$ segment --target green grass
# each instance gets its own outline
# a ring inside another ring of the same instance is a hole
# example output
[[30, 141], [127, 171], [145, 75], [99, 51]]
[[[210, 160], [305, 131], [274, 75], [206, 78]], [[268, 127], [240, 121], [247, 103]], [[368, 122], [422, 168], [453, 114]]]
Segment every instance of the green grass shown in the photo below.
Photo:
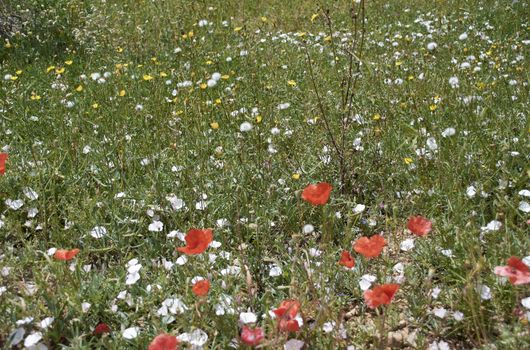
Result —
[[[265, 348], [282, 348], [288, 337], [303, 340], [309, 349], [378, 348], [380, 312], [385, 312], [385, 332], [399, 333], [410, 340], [389, 344], [393, 348], [425, 349], [434, 342], [446, 341], [452, 349], [522, 349], [529, 346], [528, 313], [520, 301], [530, 296], [528, 285], [515, 286], [501, 281], [492, 271], [510, 256], [529, 256], [528, 214], [518, 207], [528, 199], [518, 193], [529, 188], [528, 5], [523, 1], [443, 1], [367, 2], [366, 44], [351, 117], [360, 116], [345, 132], [344, 142], [349, 168], [345, 190], [341, 191], [339, 165], [323, 121], [305, 53], [313, 59], [314, 79], [335, 136], [340, 138], [340, 85], [347, 57], [334, 60], [323, 15], [311, 21], [319, 6], [311, 1], [122, 1], [25, 1], [7, 1], [5, 11], [21, 15], [27, 25], [0, 48], [0, 148], [9, 154], [5, 175], [0, 177], [0, 288], [0, 345], [7, 349], [14, 330], [25, 329], [24, 338], [33, 331], [43, 332], [41, 343], [50, 349], [145, 348], [160, 331], [178, 335], [200, 328], [209, 336], [204, 348], [223, 349], [239, 338], [238, 314], [252, 310], [266, 334]], [[214, 228], [214, 240], [223, 244], [168, 270], [162, 261], [178, 262], [181, 240], [166, 237], [174, 229], [185, 233], [191, 228]], [[376, 284], [392, 282], [398, 262], [404, 265], [404, 278], [392, 304], [375, 312], [366, 306], [359, 282], [364, 274], [377, 276]], [[304, 325], [298, 333], [280, 334], [268, 313], [288, 298], [300, 300]], [[352, 251], [352, 243], [360, 237], [381, 233], [389, 243], [380, 257], [368, 261]], [[433, 230], [406, 252], [400, 250], [401, 241], [414, 236], [406, 230], [407, 217], [420, 214], [433, 221]], [[304, 203], [299, 194], [308, 183], [327, 181], [335, 187], [324, 209]], [[333, 20], [335, 45], [351, 31], [347, 3], [322, 2]], [[167, 324], [157, 312], [167, 298], [178, 298], [190, 308]], [[212, 285], [207, 298], [199, 302], [190, 290], [195, 276], [207, 277]], [[81, 249], [72, 262], [57, 261], [47, 253], [50, 248]], [[126, 286], [127, 261], [139, 259], [141, 280]], [[337, 264], [343, 249], [353, 253], [357, 265], [350, 271]], [[233, 314], [216, 315], [216, 304], [226, 295], [232, 299]], [[91, 335], [98, 322], [108, 323], [113, 333], [102, 337]], [[175, 212], [166, 197], [175, 194], [187, 207]], [[215, 87], [200, 88], [216, 71], [223, 75]], [[498, 231], [484, 233], [480, 230], [494, 219], [503, 223]], [[96, 225], [106, 227], [107, 235], [97, 240], [89, 234]], [[121, 332], [130, 327], [139, 327], [137, 338], [125, 340]], [[477, 291], [481, 284], [490, 287], [491, 300], [482, 300]], [[24, 206], [14, 211], [5, 200], [24, 199]], [[90, 79], [95, 72], [110, 74], [103, 84]], [[154, 220], [163, 222], [162, 232], [152, 232], [147, 228]], [[223, 268], [240, 267], [239, 275], [222, 275]], [[53, 324], [43, 331], [38, 322], [54, 316]], [[268, 275], [274, 263], [283, 269], [278, 277]], [[448, 310], [444, 319], [433, 315], [435, 307]], [[33, 201], [23, 193], [27, 187], [39, 194]], [[204, 210], [195, 209], [204, 194], [208, 205]], [[327, 334], [321, 327], [332, 320], [336, 326]], [[251, 131], [239, 132], [242, 122], [252, 123]], [[429, 151], [428, 138], [435, 138], [438, 149]], [[302, 233], [306, 223], [315, 226], [314, 233]], [[446, 128], [455, 128], [455, 136], [442, 137]], [[452, 88], [448, 79], [457, 76], [460, 87]], [[367, 208], [357, 215], [352, 208], [361, 203]], [[469, 185], [477, 189], [474, 198], [466, 195]], [[454, 311], [463, 312], [463, 320], [453, 320]], [[15, 324], [28, 316], [34, 319], [26, 325]], [[220, 229], [216, 221], [226, 219], [230, 224]], [[431, 21], [431, 36], [421, 21]], [[426, 49], [429, 42], [438, 43], [434, 52]], [[183, 81], [192, 81], [192, 86], [176, 88]], [[437, 299], [430, 294], [435, 287], [441, 289]], [[288, 109], [278, 110], [281, 103], [291, 103]], [[202, 18], [212, 24], [199, 27]], [[353, 146], [360, 137], [362, 149]], [[452, 257], [441, 254], [450, 248]], [[470, 69], [459, 67], [469, 61]]]

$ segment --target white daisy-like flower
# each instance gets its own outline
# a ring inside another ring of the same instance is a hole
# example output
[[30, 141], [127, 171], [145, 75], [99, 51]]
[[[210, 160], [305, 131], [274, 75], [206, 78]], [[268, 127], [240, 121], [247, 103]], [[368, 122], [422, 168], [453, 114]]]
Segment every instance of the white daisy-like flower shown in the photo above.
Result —
[[377, 281], [377, 277], [373, 275], [366, 274], [362, 276], [360, 282], [359, 280], [359, 285], [362, 291], [365, 291], [369, 289], [373, 282]]
[[272, 277], [276, 277], [281, 275], [282, 273], [282, 271], [281, 267], [275, 264], [273, 265], [272, 265], [269, 272], [269, 276]]
[[414, 239], [410, 238], [408, 239], [407, 239], [402, 242], [401, 241], [400, 248], [401, 250], [407, 252], [405, 251], [409, 251], [413, 249], [414, 249]]
[[27, 336], [24, 341], [24, 346], [27, 348], [34, 346], [41, 340], [43, 336], [41, 332], [33, 332]]

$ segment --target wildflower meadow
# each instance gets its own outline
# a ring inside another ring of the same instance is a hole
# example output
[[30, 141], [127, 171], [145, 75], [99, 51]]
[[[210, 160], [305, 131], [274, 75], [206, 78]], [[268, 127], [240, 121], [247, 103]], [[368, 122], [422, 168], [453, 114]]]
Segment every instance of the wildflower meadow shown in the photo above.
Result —
[[414, 349], [445, 350], [454, 349], [530, 349], [530, 152], [529, 91], [530, 3], [523, 0], [343, 0], [231, 0], [217, 1], [157, 0], [3, 0], [0, 5], [0, 349], [286, 349]]

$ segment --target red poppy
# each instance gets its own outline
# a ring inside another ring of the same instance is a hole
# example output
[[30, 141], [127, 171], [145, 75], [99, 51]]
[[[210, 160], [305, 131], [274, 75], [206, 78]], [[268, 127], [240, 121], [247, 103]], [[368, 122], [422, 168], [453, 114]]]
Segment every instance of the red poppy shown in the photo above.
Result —
[[400, 286], [399, 284], [384, 284], [382, 285], [376, 286], [373, 288], [364, 292], [364, 298], [366, 303], [368, 307], [374, 309], [381, 305], [389, 305]]
[[419, 236], [424, 236], [431, 231], [432, 227], [432, 222], [426, 218], [422, 216], [413, 216], [415, 217], [410, 217], [408, 220], [407, 226], [410, 231], [414, 234], [418, 235]]
[[93, 332], [94, 335], [99, 335], [105, 333], [110, 333], [111, 331], [110, 327], [105, 323], [99, 323], [95, 328]]
[[184, 247], [178, 247], [177, 250], [188, 255], [194, 255], [199, 254], [205, 251], [213, 239], [213, 234], [212, 229], [190, 229], [186, 235], [185, 240], [187, 245]]
[[333, 188], [329, 183], [321, 182], [317, 184], [310, 184], [305, 187], [302, 193], [302, 199], [309, 203], [313, 205], [322, 205], [326, 204], [329, 199], [331, 192]]
[[507, 261], [508, 266], [497, 266], [494, 270], [495, 274], [506, 277], [508, 277], [511, 284], [516, 285], [520, 285], [530, 283], [530, 276], [529, 267], [523, 262], [518, 258], [512, 255]]
[[55, 259], [64, 261], [68, 261], [73, 259], [80, 251], [80, 249], [75, 249], [67, 250], [63, 249], [59, 249], [55, 252], [54, 257]]
[[273, 311], [274, 314], [280, 318], [278, 326], [280, 331], [295, 332], [299, 330], [300, 326], [297, 319], [297, 315], [300, 309], [300, 305], [299, 301], [295, 300], [286, 300], [281, 303], [279, 308]]
[[208, 280], [200, 280], [193, 285], [192, 289], [193, 293], [197, 296], [203, 296], [207, 295], [210, 287], [210, 284]]
[[348, 251], [343, 251], [341, 255], [341, 257], [338, 263], [350, 269], [352, 269], [355, 265], [355, 261], [354, 259]]
[[386, 244], [386, 240], [380, 235], [374, 235], [369, 238], [367, 237], [361, 237], [354, 243], [353, 247], [356, 252], [362, 255], [367, 258], [371, 258], [379, 256], [383, 249]]
[[264, 332], [261, 328], [257, 327], [253, 329], [250, 328], [246, 326], [243, 326], [241, 334], [241, 338], [244, 343], [250, 346], [255, 346], [259, 344], [264, 338]]
[[0, 153], [0, 174], [3, 175], [5, 174], [5, 163], [8, 158], [8, 154], [6, 153]]
[[162, 333], [155, 337], [149, 345], [148, 350], [174, 350], [178, 349], [178, 340], [175, 336], [168, 334], [166, 334]]

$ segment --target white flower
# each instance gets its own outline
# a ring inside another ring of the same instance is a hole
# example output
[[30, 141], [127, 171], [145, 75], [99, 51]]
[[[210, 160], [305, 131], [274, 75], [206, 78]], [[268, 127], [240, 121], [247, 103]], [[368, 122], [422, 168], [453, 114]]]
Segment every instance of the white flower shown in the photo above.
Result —
[[455, 128], [449, 127], [450, 128], [446, 128], [442, 133], [443, 138], [448, 137], [455, 135], [456, 133], [456, 132]]
[[528, 298], [525, 298], [521, 300], [521, 304], [527, 309], [530, 309], [530, 297], [526, 297]]
[[518, 209], [525, 213], [529, 213], [530, 211], [530, 205], [529, 203], [525, 201], [521, 201], [519, 205]]
[[414, 239], [410, 238], [405, 240], [400, 244], [400, 249], [403, 251], [409, 251], [413, 249], [414, 247]]
[[48, 317], [46, 318], [40, 322], [39, 326], [41, 327], [39, 328], [45, 329], [49, 327], [54, 321], [54, 317]]
[[435, 151], [438, 149], [438, 146], [435, 138], [433, 137], [429, 137], [426, 142], [427, 147], [428, 147], [430, 150]]
[[467, 39], [468, 38], [468, 34], [464, 32], [465, 33], [460, 34], [459, 39], [459, 40], [463, 41]]
[[156, 220], [149, 224], [148, 229], [151, 232], [160, 232], [163, 230], [164, 224], [160, 221], [156, 221]]
[[257, 315], [251, 312], [244, 312], [240, 313], [239, 319], [242, 324], [256, 323], [257, 321]]
[[502, 223], [501, 222], [496, 220], [493, 220], [486, 225], [488, 226], [482, 227], [481, 226], [481, 231], [485, 233], [490, 232], [498, 231], [502, 227]]
[[444, 319], [447, 313], [447, 310], [445, 308], [441, 307], [442, 308], [434, 308], [433, 313], [436, 317], [443, 319]]
[[431, 42], [427, 44], [427, 49], [430, 51], [434, 51], [437, 47], [438, 46], [437, 43], [433, 42]]
[[427, 350], [450, 350], [450, 348], [447, 342], [443, 341], [439, 341], [439, 342], [434, 341], [433, 343], [429, 344], [429, 346]]
[[306, 234], [310, 234], [314, 232], [314, 226], [310, 224], [305, 224], [307, 225], [304, 225], [303, 229], [303, 233]]
[[85, 145], [82, 151], [83, 154], [87, 154], [91, 152], [92, 150], [90, 146], [89, 145]]
[[433, 299], [437, 299], [441, 291], [441, 289], [437, 287], [435, 287], [431, 292], [431, 297], [432, 295]]
[[25, 330], [23, 327], [19, 327], [9, 335], [8, 339], [10, 339], [9, 347], [10, 345], [10, 347], [18, 345], [22, 340], [25, 334]]
[[276, 265], [272, 265], [269, 272], [269, 276], [272, 277], [276, 277], [281, 275], [282, 274], [282, 270], [280, 266]]
[[208, 207], [208, 202], [207, 202], [203, 200], [199, 200], [201, 201], [197, 201], [195, 205], [196, 210], [202, 210], [206, 209], [207, 205]]
[[34, 318], [30, 316], [16, 321], [16, 325], [19, 326], [31, 323], [34, 319]]
[[206, 19], [202, 19], [201, 21], [200, 19], [198, 23], [199, 27], [203, 27], [207, 25], [208, 25], [208, 21]]
[[15, 211], [19, 209], [24, 205], [24, 201], [20, 199], [15, 200], [7, 199], [6, 198], [5, 203], [10, 209], [15, 210]]
[[85, 313], [90, 309], [91, 305], [91, 304], [87, 302], [83, 302], [81, 305], [83, 313], [84, 312]]
[[217, 72], [216, 72], [212, 74], [212, 79], [216, 81], [219, 81], [221, 78], [221, 74]]
[[134, 339], [138, 336], [139, 328], [137, 327], [132, 327], [125, 329], [122, 333], [123, 338], [127, 339], [129, 340]]
[[455, 311], [454, 310], [453, 315], [454, 320], [459, 321], [463, 320], [464, 316], [465, 315], [461, 312], [459, 311]]
[[94, 238], [99, 239], [103, 237], [107, 234], [107, 231], [105, 227], [101, 226], [96, 226], [91, 230], [90, 235]]
[[176, 261], [176, 264], [181, 266], [187, 263], [188, 260], [186, 256], [184, 255], [180, 256]]
[[456, 77], [454, 76], [449, 78], [449, 83], [452, 88], [458, 88], [459, 86], [459, 79]]
[[361, 290], [365, 291], [371, 287], [372, 283], [376, 281], [377, 277], [373, 275], [366, 274], [362, 276], [360, 281], [359, 282], [359, 283]]
[[530, 197], [530, 191], [526, 189], [524, 189], [520, 191], [517, 193], [521, 196], [528, 197]]
[[38, 193], [36, 192], [32, 189], [28, 187], [25, 187], [23, 190], [24, 195], [31, 201], [37, 200], [39, 197]]
[[472, 186], [468, 186], [466, 190], [466, 194], [468, 198], [474, 198], [476, 194], [476, 189], [475, 187], [471, 185]]
[[484, 285], [481, 285], [477, 286], [477, 291], [480, 295], [482, 300], [490, 300], [492, 297], [491, 290], [488, 286]]
[[288, 340], [284, 345], [284, 350], [300, 350], [304, 347], [305, 343], [303, 341], [299, 340], [293, 338], [293, 339]]
[[276, 135], [280, 134], [280, 129], [276, 127], [274, 127], [271, 129], [271, 133], [272, 135]]
[[171, 195], [166, 197], [167, 198], [165, 199], [169, 201], [173, 209], [173, 210], [178, 211], [182, 209], [186, 206], [184, 201], [176, 196], [175, 195]]
[[240, 131], [243, 132], [247, 132], [251, 130], [253, 125], [248, 122], [243, 122], [240, 126]]
[[290, 103], [282, 103], [278, 105], [277, 108], [277, 109], [282, 110], [284, 110], [290, 107]]
[[353, 209], [353, 213], [355, 214], [359, 214], [361, 213], [365, 210], [366, 206], [362, 204], [357, 204]]
[[211, 88], [215, 87], [217, 85], [217, 81], [213, 79], [209, 79], [207, 82], [207, 86]]
[[203, 330], [199, 329], [196, 329], [190, 333], [184, 333], [178, 336], [177, 339], [182, 342], [186, 342], [191, 344], [193, 346], [198, 347], [202, 347], [208, 340], [208, 336]]
[[332, 332], [336, 324], [334, 321], [330, 321], [323, 324], [322, 329], [325, 333], [329, 333]]
[[26, 337], [24, 341], [24, 346], [28, 348], [36, 345], [42, 338], [42, 333], [40, 332], [33, 332]]

